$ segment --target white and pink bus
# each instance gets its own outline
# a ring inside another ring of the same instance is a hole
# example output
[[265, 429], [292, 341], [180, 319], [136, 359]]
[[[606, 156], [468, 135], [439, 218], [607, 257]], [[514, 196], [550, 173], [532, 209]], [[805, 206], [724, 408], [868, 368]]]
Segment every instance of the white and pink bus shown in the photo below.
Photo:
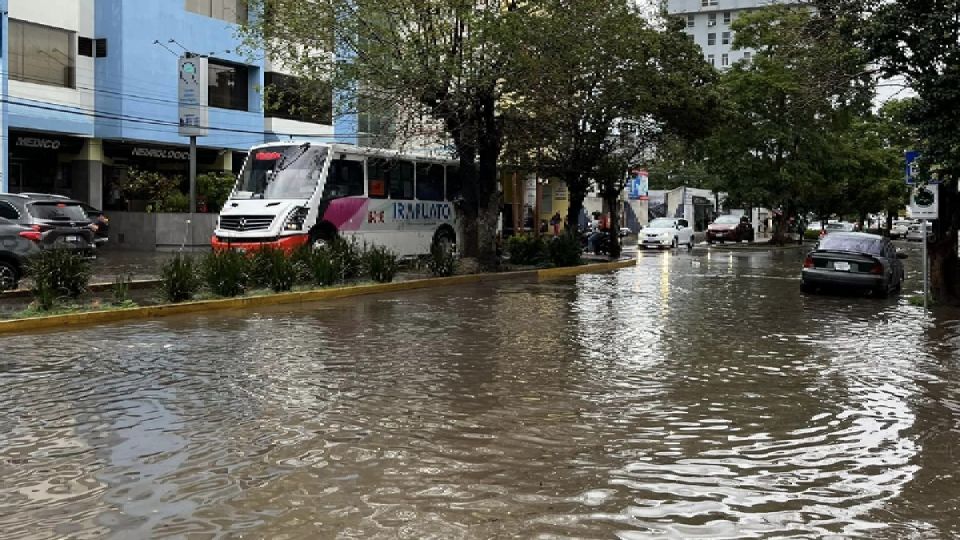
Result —
[[461, 195], [457, 161], [340, 144], [281, 142], [256, 146], [250, 150], [233, 192], [222, 210], [211, 242], [214, 249], [254, 250], [269, 246], [289, 251], [308, 243], [320, 245], [338, 236], [355, 239], [362, 243], [386, 247], [402, 257], [428, 254], [434, 245], [450, 251], [455, 250], [458, 229], [453, 201]]

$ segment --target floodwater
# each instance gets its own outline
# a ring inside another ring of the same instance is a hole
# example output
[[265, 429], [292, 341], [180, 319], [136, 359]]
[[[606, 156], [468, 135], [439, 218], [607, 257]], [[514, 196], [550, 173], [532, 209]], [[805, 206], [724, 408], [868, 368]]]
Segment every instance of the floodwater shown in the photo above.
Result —
[[[641, 255], [637, 268], [561, 281], [488, 284], [345, 300], [298, 307], [182, 318], [0, 339], [0, 537], [7, 539], [80, 538], [696, 538], [801, 537], [940, 538], [960, 536], [960, 365], [960, 315], [945, 311], [926, 316], [904, 298], [806, 297], [797, 291], [801, 252], [747, 253], [701, 249]], [[920, 286], [912, 266], [906, 290]]]

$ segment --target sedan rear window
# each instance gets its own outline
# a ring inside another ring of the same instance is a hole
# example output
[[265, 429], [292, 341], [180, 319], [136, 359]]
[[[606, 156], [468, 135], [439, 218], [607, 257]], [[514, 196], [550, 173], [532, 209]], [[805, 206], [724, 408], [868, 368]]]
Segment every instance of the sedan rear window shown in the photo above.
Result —
[[28, 205], [28, 212], [37, 219], [55, 221], [87, 221], [88, 218], [82, 207], [76, 203], [48, 202], [39, 202]]
[[740, 223], [740, 217], [732, 215], [724, 215], [716, 218], [714, 223], [719, 224], [736, 224]]
[[882, 239], [865, 236], [857, 236], [843, 235], [834, 233], [826, 236], [821, 240], [818, 249], [821, 250], [840, 251], [860, 253], [865, 253], [873, 255], [882, 255]]

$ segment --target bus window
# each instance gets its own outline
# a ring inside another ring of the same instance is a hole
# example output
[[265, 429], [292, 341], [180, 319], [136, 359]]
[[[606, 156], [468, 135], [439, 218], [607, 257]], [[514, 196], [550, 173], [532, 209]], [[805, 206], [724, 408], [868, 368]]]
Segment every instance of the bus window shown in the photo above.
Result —
[[383, 199], [387, 198], [387, 187], [389, 180], [389, 175], [388, 164], [382, 159], [371, 158], [367, 160], [368, 198]]
[[417, 180], [416, 185], [417, 199], [431, 201], [439, 201], [443, 200], [444, 185], [444, 167], [438, 164], [422, 163], [417, 165]]
[[404, 161], [397, 162], [389, 161], [387, 163], [389, 171], [389, 193], [391, 199], [401, 199], [410, 200], [414, 198], [414, 169], [412, 163]]
[[459, 173], [459, 167], [455, 166], [448, 166], [446, 169], [446, 199], [449, 201], [454, 201], [462, 196], [462, 190], [461, 179]]
[[364, 193], [363, 161], [340, 159], [336, 159], [331, 162], [327, 179], [323, 192], [323, 198], [327, 199], [350, 196], [362, 196]]

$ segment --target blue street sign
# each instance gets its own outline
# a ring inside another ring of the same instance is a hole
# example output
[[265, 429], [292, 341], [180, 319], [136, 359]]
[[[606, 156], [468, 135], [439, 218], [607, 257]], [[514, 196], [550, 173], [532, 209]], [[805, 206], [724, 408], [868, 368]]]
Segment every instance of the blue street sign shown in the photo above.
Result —
[[916, 169], [917, 163], [916, 163], [920, 155], [919, 151], [911, 150], [905, 152], [905, 178], [906, 184], [911, 185], [917, 181], [920, 172]]
[[933, 164], [927, 174], [921, 177], [918, 161], [921, 155], [919, 151], [910, 150], [905, 152], [905, 180], [906, 184], [911, 185], [918, 183], [923, 183], [932, 185], [940, 183], [940, 177], [938, 173], [939, 167]]

